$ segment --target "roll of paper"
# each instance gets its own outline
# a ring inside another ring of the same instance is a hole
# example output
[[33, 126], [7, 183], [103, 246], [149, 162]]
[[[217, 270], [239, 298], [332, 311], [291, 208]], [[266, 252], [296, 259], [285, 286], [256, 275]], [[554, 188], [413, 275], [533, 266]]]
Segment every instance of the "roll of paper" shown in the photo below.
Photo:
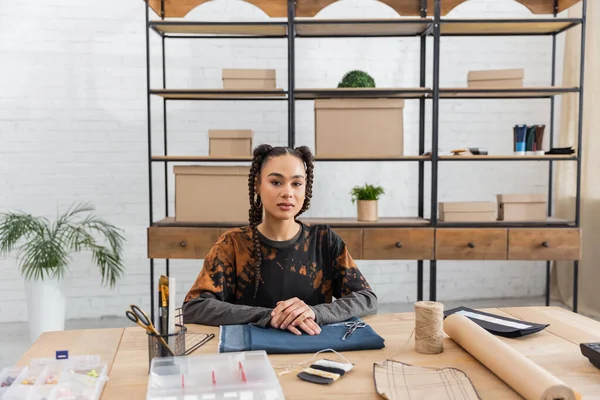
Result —
[[444, 320], [444, 330], [446, 334], [513, 389], [527, 400], [575, 400], [581, 397], [573, 391], [573, 389], [541, 367], [463, 315], [453, 313]]

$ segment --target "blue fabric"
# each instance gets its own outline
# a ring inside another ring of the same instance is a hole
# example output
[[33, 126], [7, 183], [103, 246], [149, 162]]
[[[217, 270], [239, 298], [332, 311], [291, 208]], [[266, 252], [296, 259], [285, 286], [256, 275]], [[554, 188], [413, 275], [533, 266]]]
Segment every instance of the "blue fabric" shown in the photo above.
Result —
[[304, 333], [299, 336], [287, 330], [272, 328], [262, 328], [251, 324], [239, 325], [224, 325], [220, 327], [219, 353], [244, 351], [263, 350], [270, 354], [314, 353], [324, 349], [330, 348], [337, 351], [346, 351], [380, 349], [384, 347], [384, 339], [375, 332], [370, 325], [356, 329], [352, 335], [346, 340], [342, 341], [343, 336], [348, 328], [344, 324], [349, 321], [360, 321], [356, 317], [350, 320], [321, 326], [321, 333], [313, 336]]

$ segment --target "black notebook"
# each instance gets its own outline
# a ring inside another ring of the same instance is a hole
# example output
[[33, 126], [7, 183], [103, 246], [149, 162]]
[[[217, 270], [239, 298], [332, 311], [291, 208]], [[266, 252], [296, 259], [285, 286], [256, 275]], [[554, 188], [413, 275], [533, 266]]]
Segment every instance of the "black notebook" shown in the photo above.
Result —
[[463, 315], [492, 334], [510, 338], [521, 337], [541, 331], [546, 328], [550, 324], [539, 324], [505, 317], [480, 311], [465, 307], [458, 307], [444, 312], [444, 318], [455, 313]]

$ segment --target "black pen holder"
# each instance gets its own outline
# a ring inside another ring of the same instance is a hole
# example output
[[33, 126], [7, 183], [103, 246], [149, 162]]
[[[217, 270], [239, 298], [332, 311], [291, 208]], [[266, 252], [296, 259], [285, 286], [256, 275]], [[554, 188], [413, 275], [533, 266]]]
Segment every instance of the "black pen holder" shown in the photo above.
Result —
[[187, 327], [182, 324], [177, 324], [175, 333], [158, 335], [151, 332], [147, 332], [148, 338], [148, 343], [149, 363], [151, 363], [153, 358], [160, 357], [166, 357], [181, 356], [185, 355], [186, 348], [186, 337]]

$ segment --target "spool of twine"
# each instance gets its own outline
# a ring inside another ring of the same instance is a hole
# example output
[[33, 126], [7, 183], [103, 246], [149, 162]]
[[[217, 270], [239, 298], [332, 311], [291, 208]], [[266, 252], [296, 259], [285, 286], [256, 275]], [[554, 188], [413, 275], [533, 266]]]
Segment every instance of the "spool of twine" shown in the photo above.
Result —
[[415, 302], [415, 349], [418, 353], [427, 354], [438, 354], [443, 352], [443, 303], [428, 301]]

